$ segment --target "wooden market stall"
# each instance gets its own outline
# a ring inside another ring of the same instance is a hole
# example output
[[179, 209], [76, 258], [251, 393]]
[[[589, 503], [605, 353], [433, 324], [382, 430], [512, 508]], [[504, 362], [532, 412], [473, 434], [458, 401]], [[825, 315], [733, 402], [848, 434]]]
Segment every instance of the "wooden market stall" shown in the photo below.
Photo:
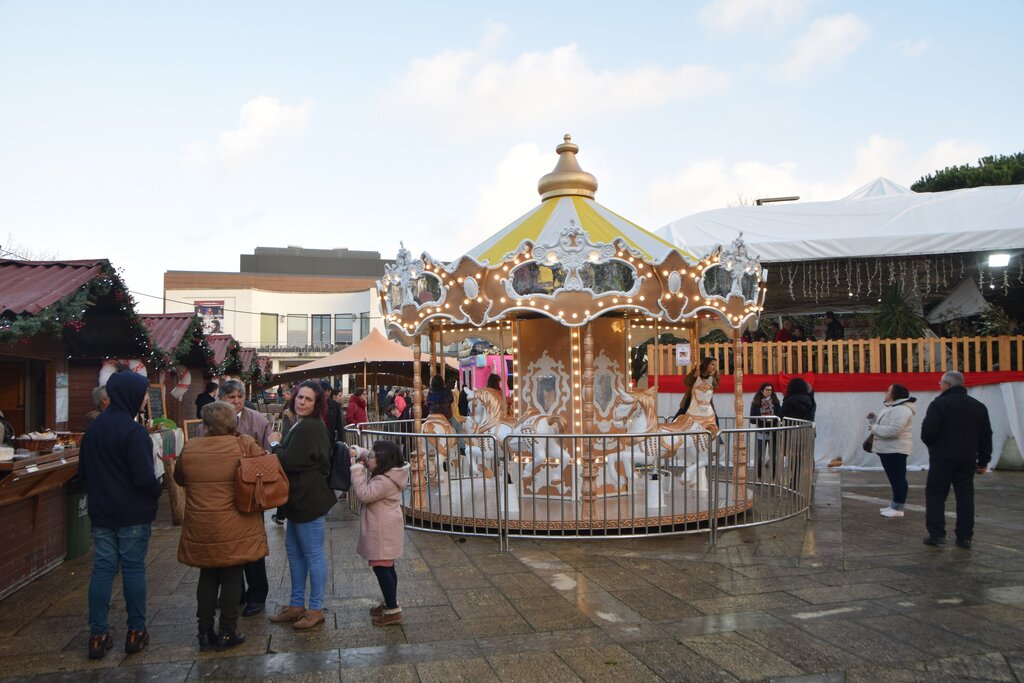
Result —
[[34, 441], [15, 440], [18, 447], [11, 458], [0, 460], [0, 541], [5, 549], [0, 564], [0, 597], [9, 593], [63, 561], [68, 548], [68, 504], [81, 502], [67, 495], [64, 484], [77, 472], [78, 454], [76, 447], [85, 413], [92, 408], [91, 393], [105, 359], [128, 358], [158, 363], [160, 356], [152, 346], [148, 332], [136, 313], [125, 286], [107, 260], [46, 261], [42, 262], [0, 260], [0, 407], [18, 435], [52, 430], [56, 438]]

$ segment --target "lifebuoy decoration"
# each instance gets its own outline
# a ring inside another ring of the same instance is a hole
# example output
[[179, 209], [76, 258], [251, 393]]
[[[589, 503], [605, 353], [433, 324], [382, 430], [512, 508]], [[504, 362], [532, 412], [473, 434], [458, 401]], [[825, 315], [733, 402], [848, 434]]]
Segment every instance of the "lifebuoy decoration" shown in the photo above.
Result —
[[109, 377], [120, 369], [126, 367], [130, 370], [145, 377], [148, 377], [147, 369], [144, 363], [141, 359], [109, 359], [104, 361], [99, 374], [99, 386], [105, 386]]
[[174, 368], [178, 378], [176, 386], [170, 392], [173, 397], [180, 401], [182, 400], [185, 394], [191, 385], [192, 379], [190, 371], [182, 365], [179, 365]]

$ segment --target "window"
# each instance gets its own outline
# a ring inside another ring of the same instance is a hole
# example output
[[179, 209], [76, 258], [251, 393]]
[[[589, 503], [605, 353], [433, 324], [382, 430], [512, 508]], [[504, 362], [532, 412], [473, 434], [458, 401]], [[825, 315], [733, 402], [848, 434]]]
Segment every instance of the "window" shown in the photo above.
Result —
[[312, 315], [312, 344], [316, 345], [327, 344], [331, 344], [331, 316], [329, 315]]
[[360, 314], [360, 339], [364, 338], [369, 335], [370, 325], [370, 312], [365, 312]]
[[290, 346], [305, 346], [309, 344], [308, 321], [307, 315], [287, 315], [287, 344]]
[[274, 313], [262, 313], [260, 320], [260, 344], [264, 346], [273, 346], [278, 344], [278, 316]]
[[349, 314], [339, 314], [335, 316], [335, 325], [334, 340], [336, 344], [350, 345], [353, 340], [352, 334], [353, 330], [353, 317]]

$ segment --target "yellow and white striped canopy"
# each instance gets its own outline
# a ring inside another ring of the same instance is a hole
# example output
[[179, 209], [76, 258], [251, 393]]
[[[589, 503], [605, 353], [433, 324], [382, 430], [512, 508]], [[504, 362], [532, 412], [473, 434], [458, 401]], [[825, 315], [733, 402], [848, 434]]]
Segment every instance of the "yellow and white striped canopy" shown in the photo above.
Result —
[[580, 228], [592, 244], [610, 244], [616, 239], [621, 239], [627, 244], [641, 252], [648, 262], [661, 262], [671, 251], [677, 251], [692, 261], [697, 260], [693, 255], [607, 209], [592, 199], [581, 196], [559, 196], [546, 200], [537, 207], [469, 251], [465, 254], [479, 263], [493, 267], [500, 264], [526, 240], [530, 240], [534, 245], [555, 244], [565, 229], [574, 224]]

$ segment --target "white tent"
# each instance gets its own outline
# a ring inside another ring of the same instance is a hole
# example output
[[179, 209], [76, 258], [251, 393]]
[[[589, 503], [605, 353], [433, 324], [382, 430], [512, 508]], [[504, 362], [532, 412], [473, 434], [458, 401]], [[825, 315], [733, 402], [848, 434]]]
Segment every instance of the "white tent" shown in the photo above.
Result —
[[919, 255], [1018, 249], [1024, 248], [1024, 185], [984, 187], [936, 193], [916, 193], [885, 178], [878, 178], [843, 199], [817, 202], [790, 202], [725, 208], [701, 212], [673, 222], [658, 230], [657, 234], [692, 253], [703, 256], [720, 244], [727, 244], [741, 231], [749, 249], [766, 263], [879, 256]]

